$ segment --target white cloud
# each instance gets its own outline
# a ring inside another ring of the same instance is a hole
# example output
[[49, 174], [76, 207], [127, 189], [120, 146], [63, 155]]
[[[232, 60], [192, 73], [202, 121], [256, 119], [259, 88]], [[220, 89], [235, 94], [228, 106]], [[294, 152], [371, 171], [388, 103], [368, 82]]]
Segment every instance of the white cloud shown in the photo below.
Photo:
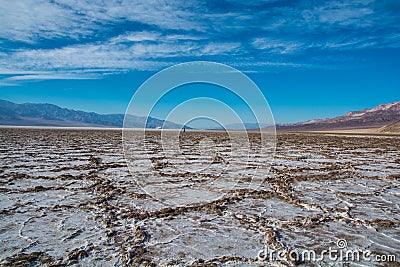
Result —
[[78, 39], [95, 34], [103, 30], [109, 26], [127, 22], [134, 22], [156, 26], [165, 29], [174, 29], [187, 30], [196, 29], [201, 30], [203, 26], [196, 20], [191, 20], [195, 15], [190, 9], [190, 3], [182, 1], [160, 1], [156, 0], [140, 1], [135, 2], [131, 1], [106, 1], [62, 0], [57, 2], [41, 0], [19, 0], [17, 1], [8, 1], [0, 6], [0, 37], [10, 40], [30, 43], [34, 43], [41, 39], [52, 39], [56, 38], [65, 39]]
[[[231, 10], [218, 7], [214, 9], [206, 3], [195, 0], [158, 0], [136, 1], [124, 0], [112, 1], [68, 0], [49, 1], [40, 0], [5, 1], [0, 7], [0, 37], [8, 41], [24, 42], [26, 45], [4, 46], [0, 52], [0, 74], [16, 74], [14, 81], [63, 77], [68, 73], [73, 77], [103, 73], [112, 73], [130, 70], [156, 70], [187, 58], [205, 60], [209, 57], [219, 56], [221, 61], [231, 61], [231, 57], [238, 58], [252, 57], [248, 64], [255, 66], [276, 66], [297, 67], [306, 65], [284, 61], [292, 55], [299, 55], [311, 47], [322, 50], [357, 49], [391, 47], [400, 47], [399, 33], [373, 31], [369, 30], [394, 26], [393, 19], [377, 13], [372, 0], [359, 0], [318, 2], [311, 4], [307, 1], [294, 4], [288, 4], [273, 0], [259, 0], [246, 3], [235, 0], [230, 0], [228, 6], [236, 6]], [[261, 9], [257, 6], [271, 2], [271, 9]]]
[[237, 42], [233, 42], [227, 43], [210, 43], [203, 46], [200, 50], [200, 55], [219, 55], [233, 52], [238, 51], [239, 47], [240, 49], [241, 44]]
[[131, 32], [111, 38], [110, 41], [112, 43], [116, 43], [133, 42], [152, 41], [156, 41], [160, 39], [161, 34], [156, 32], [149, 32], [143, 31], [141, 32]]
[[6, 78], [0, 79], [0, 86], [4, 87], [9, 86], [19, 86], [23, 82], [29, 81], [52, 80], [78, 80], [97, 79], [101, 76], [95, 73], [71, 73], [67, 72], [65, 73], [61, 72], [47, 71], [49, 72], [43, 71], [38, 72], [28, 71], [20, 71], [18, 72], [13, 72], [14, 76], [11, 76]]
[[[65, 71], [96, 72], [111, 72], [131, 70], [135, 69], [140, 70], [153, 70], [169, 64], [172, 60], [186, 56], [196, 57], [200, 57], [204, 55], [220, 55], [234, 53], [239, 49], [241, 43], [197, 43], [192, 40], [184, 40], [177, 42], [167, 38], [163, 41], [145, 43], [138, 41], [123, 43], [122, 40], [129, 38], [137, 40], [148, 40], [159, 35], [148, 33], [141, 33], [137, 35], [128, 35], [121, 37], [113, 38], [109, 41], [95, 44], [86, 44], [72, 45], [60, 48], [50, 49], [18, 50], [6, 56], [0, 56], [0, 72], [13, 73], [13, 70], [27, 74], [38, 71]], [[36, 75], [41, 73], [31, 73]]]
[[334, 24], [346, 25], [350, 25], [359, 27], [363, 27], [370, 26], [373, 22], [367, 19], [368, 15], [370, 15], [374, 12], [371, 8], [363, 7], [363, 8], [351, 6], [336, 5], [334, 6], [330, 6], [317, 9], [313, 11], [315, 16], [318, 16], [319, 21], [323, 23]]
[[38, 74], [44, 74], [47, 72], [43, 71], [33, 71], [29, 70], [27, 71], [23, 70], [11, 69], [0, 68], [0, 75], [8, 75], [12, 74], [17, 75], [21, 75]]
[[0, 79], [0, 87], [4, 87], [15, 86], [20, 86], [20, 84], [18, 83], [16, 83], [5, 81], [2, 79]]
[[21, 1], [11, 1], [3, 2], [0, 6], [0, 37], [14, 41], [19, 41], [29, 43], [34, 43], [37, 39], [42, 38], [50, 39], [57, 38], [62, 38], [66, 36], [73, 39], [77, 39], [82, 36], [91, 34], [95, 29], [94, 25], [88, 21], [74, 13], [73, 10], [66, 9], [56, 4], [41, 0], [36, 1], [32, 0], [23, 0]]
[[379, 35], [373, 37], [367, 36], [361, 36], [350, 38], [339, 38], [333, 39], [325, 43], [320, 44], [320, 47], [326, 49], [357, 49], [372, 48], [370, 47], [377, 48], [400, 47], [400, 34], [385, 34]]
[[74, 80], [87, 79], [97, 79], [98, 77], [99, 76], [91, 75], [84, 75], [65, 73], [67, 74], [58, 74], [51, 73], [47, 74], [41, 74], [21, 75], [13, 76], [6, 78], [2, 79], [3, 83], [5, 81], [14, 81], [35, 80], [66, 80], [70, 79]]
[[256, 48], [260, 50], [266, 50], [269, 52], [277, 54], [289, 54], [298, 52], [302, 50], [307, 46], [303, 43], [296, 41], [290, 41], [277, 39], [265, 38], [255, 38], [252, 43], [252, 45]]

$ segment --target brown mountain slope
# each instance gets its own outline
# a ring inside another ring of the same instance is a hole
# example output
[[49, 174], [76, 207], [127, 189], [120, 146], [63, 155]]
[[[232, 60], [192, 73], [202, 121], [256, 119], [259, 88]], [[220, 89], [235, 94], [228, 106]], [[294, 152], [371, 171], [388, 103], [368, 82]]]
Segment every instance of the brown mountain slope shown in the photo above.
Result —
[[400, 120], [400, 101], [387, 104], [382, 104], [375, 107], [375, 108], [349, 112], [341, 116], [329, 119], [314, 120], [293, 124], [277, 125], [277, 130], [288, 131], [314, 131], [335, 130], [358, 129], [377, 128], [392, 124]]
[[382, 133], [400, 133], [400, 121], [397, 122], [386, 126], [381, 127], [378, 131]]

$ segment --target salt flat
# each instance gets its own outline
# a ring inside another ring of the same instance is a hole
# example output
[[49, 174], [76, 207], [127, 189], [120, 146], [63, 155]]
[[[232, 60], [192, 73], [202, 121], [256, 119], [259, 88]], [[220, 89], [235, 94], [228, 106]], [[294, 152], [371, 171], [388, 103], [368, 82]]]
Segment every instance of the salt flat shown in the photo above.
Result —
[[[160, 146], [157, 130], [151, 132], [146, 152], [133, 144], [127, 164], [119, 130], [0, 128], [0, 135], [0, 207], [0, 263], [5, 266], [52, 266], [59, 265], [96, 266], [263, 266], [268, 264], [257, 259], [258, 252], [267, 245], [276, 249], [311, 249], [319, 251], [335, 245], [337, 240], [346, 239], [349, 248], [369, 250], [374, 254], [396, 255], [398, 265], [400, 258], [400, 136], [357, 136], [289, 133], [278, 135], [276, 151], [273, 162], [262, 154], [250, 153], [251, 162], [245, 159], [249, 153], [229, 154], [229, 139], [224, 132], [182, 132], [182, 154], [172, 156], [167, 147]], [[272, 265], [324, 266], [333, 263], [326, 259], [321, 262], [268, 262]], [[190, 164], [201, 169], [196, 172], [184, 171], [174, 167]], [[250, 133], [250, 143], [257, 145], [257, 133]], [[258, 172], [259, 164], [268, 165], [269, 172]], [[358, 262], [367, 266], [384, 266], [384, 263]], [[199, 153], [198, 145], [211, 149], [209, 153]], [[211, 148], [219, 150], [217, 159]]]

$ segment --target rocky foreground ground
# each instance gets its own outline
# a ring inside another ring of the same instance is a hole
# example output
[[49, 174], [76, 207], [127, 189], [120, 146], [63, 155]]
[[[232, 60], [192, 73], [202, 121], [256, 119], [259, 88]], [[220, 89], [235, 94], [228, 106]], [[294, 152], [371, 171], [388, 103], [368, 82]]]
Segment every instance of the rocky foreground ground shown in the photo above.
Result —
[[[343, 262], [334, 263], [325, 257], [321, 262], [281, 260], [261, 261], [257, 253], [266, 246], [281, 251], [306, 249], [320, 252], [328, 247], [335, 247], [338, 240], [346, 240], [348, 249], [370, 250], [373, 255], [395, 255], [396, 259], [390, 262], [350, 262], [355, 266], [400, 266], [400, 136], [356, 136], [289, 133], [278, 135], [276, 153], [269, 173], [261, 174], [262, 184], [251, 188], [251, 165], [242, 164], [240, 159], [228, 160], [223, 150], [213, 160], [210, 168], [196, 173], [175, 171], [155, 137], [148, 140], [153, 147], [151, 154], [137, 151], [132, 175], [129, 171], [122, 148], [121, 131], [101, 130], [20, 129], [3, 128], [0, 132], [0, 208], [0, 266], [182, 266], [284, 266], [291, 265], [314, 266], [343, 266]], [[168, 188], [173, 186], [200, 200], [194, 204], [166, 206], [162, 198], [168, 199]], [[217, 132], [187, 132], [183, 137], [187, 144], [200, 145], [199, 139], [206, 137], [224, 146], [226, 134]], [[162, 180], [165, 187], [159, 189], [164, 193], [159, 199], [148, 195], [138, 186], [137, 179], [143, 181]], [[187, 151], [187, 156], [195, 159], [200, 156], [195, 148]], [[211, 197], [216, 187], [225, 194]], [[232, 177], [238, 186], [226, 187]], [[207, 201], [201, 201], [203, 196], [209, 197]], [[222, 167], [225, 172], [217, 173]], [[151, 164], [145, 164], [149, 157]]]

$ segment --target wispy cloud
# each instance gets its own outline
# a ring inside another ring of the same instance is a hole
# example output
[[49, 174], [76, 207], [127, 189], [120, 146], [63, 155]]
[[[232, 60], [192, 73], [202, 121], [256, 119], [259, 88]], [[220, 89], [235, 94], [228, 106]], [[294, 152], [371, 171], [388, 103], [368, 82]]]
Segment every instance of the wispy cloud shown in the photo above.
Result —
[[[35, 0], [22, 0], [20, 1], [8, 1], [0, 5], [0, 74], [19, 75], [13, 82], [25, 80], [63, 78], [66, 74], [70, 74], [70, 78], [95, 74], [105, 74], [131, 70], [156, 70], [172, 63], [190, 60], [215, 60], [236, 65], [253, 64], [253, 68], [290, 67], [307, 66], [318, 63], [309, 61], [310, 53], [322, 53], [349, 50], [396, 48], [400, 47], [400, 20], [394, 11], [400, 7], [394, 2], [386, 2], [369, 0], [329, 1], [321, 1], [311, 4], [307, 2], [288, 2], [272, 0], [260, 0], [248, 2], [233, 0], [223, 2], [182, 1], [152, 0], [135, 2], [124, 0], [116, 2], [112, 1], [66, 0], [55, 1]], [[232, 62], [242, 57], [246, 62]], [[259, 62], [269, 62], [262, 66]]]
[[149, 32], [143, 31], [141, 32], [128, 32], [128, 33], [111, 38], [109, 42], [118, 44], [117, 43], [133, 42], [152, 41], [156, 41], [160, 39], [161, 35], [160, 33], [154, 32]]
[[6, 78], [2, 79], [3, 82], [12, 81], [19, 81], [30, 80], [28, 81], [37, 80], [66, 80], [73, 79], [71, 80], [82, 79], [95, 79], [99, 78], [97, 76], [92, 74], [91, 76], [86, 75], [70, 74], [71, 73], [63, 74], [57, 74], [51, 73], [53, 74], [41, 74], [21, 75], [13, 76]]
[[297, 41], [291, 41], [267, 38], [255, 38], [252, 44], [257, 49], [266, 51], [269, 53], [283, 54], [287, 54], [296, 53], [307, 47], [305, 44]]
[[[0, 79], [0, 86], [19, 86], [21, 82], [33, 81], [50, 80], [79, 80], [96, 79], [100, 78], [100, 75], [95, 73], [75, 73], [77, 74], [71, 73], [61, 73], [63, 72], [58, 73], [53, 71], [49, 72], [39, 71], [41, 72], [30, 72], [19, 71], [11, 73], [15, 75]], [[0, 73], [3, 74], [11, 74], [6, 72], [4, 73]]]
[[10, 40], [31, 43], [37, 42], [43, 39], [66, 38], [79, 39], [98, 34], [99, 32], [110, 30], [110, 26], [128, 25], [132, 22], [153, 26], [163, 29], [199, 29], [201, 25], [189, 17], [197, 15], [188, 10], [189, 5], [182, 1], [161, 1], [153, 0], [137, 2], [127, 1], [120, 1], [118, 4], [113, 1], [83, 1], [73, 0], [49, 1], [41, 0], [37, 1], [33, 0], [23, 0], [21, 1], [8, 1], [7, 3], [0, 5], [0, 22], [2, 26], [0, 37]]
[[196, 44], [191, 41], [178, 43], [168, 42], [145, 43], [139, 42], [134, 42], [131, 44], [115, 44], [113, 41], [100, 44], [95, 44], [75, 45], [54, 49], [19, 50], [11, 54], [2, 60], [4, 65], [16, 70], [33, 70], [38, 71], [42, 70], [49, 71], [54, 69], [68, 71], [66, 70], [76, 71], [83, 68], [87, 70], [112, 69], [116, 71], [125, 69], [148, 70], [152, 70], [164, 65], [163, 61], [170, 60], [181, 56], [193, 57], [205, 55], [220, 55], [237, 49], [240, 45], [239, 43], [214, 43], [203, 45]]
[[11, 41], [24, 42], [29, 44], [34, 43], [41, 39], [51, 39], [69, 37], [67, 38], [78, 39], [84, 36], [92, 34], [95, 29], [94, 23], [84, 18], [81, 18], [72, 10], [48, 1], [41, 1], [26, 0], [22, 1], [8, 1], [0, 5], [0, 24], [1, 26], [0, 37]]

